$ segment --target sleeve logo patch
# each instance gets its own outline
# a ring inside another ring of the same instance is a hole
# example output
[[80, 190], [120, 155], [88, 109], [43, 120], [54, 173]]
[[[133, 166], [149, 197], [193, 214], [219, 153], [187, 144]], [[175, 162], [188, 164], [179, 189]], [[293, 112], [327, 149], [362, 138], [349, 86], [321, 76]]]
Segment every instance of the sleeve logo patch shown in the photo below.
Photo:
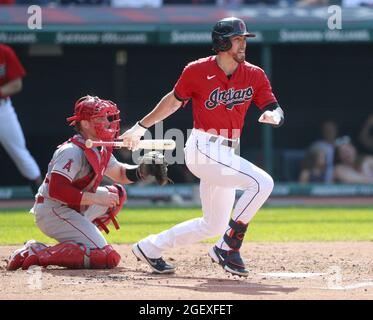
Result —
[[69, 159], [67, 163], [64, 165], [63, 170], [68, 170], [66, 171], [70, 172], [71, 166], [73, 162], [73, 159]]

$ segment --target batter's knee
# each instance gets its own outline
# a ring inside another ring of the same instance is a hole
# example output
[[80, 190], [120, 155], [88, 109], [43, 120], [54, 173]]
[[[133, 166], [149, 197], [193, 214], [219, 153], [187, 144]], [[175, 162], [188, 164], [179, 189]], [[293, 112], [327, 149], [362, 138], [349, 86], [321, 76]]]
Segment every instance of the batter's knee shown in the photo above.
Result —
[[267, 174], [263, 176], [261, 180], [260, 187], [261, 191], [269, 195], [272, 191], [274, 187], [274, 181], [272, 177], [269, 175]]

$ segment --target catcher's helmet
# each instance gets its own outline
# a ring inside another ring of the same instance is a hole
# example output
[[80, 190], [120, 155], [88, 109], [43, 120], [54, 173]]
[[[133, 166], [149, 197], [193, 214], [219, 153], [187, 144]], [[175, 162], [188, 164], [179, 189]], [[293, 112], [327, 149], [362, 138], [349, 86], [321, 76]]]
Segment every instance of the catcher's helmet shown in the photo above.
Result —
[[213, 48], [216, 52], [223, 51], [227, 51], [231, 48], [232, 44], [230, 40], [230, 36], [238, 36], [255, 37], [256, 35], [247, 31], [246, 25], [244, 21], [238, 18], [234, 17], [228, 17], [230, 18], [225, 18], [217, 22], [214, 27], [212, 32], [212, 36]]
[[77, 100], [75, 104], [74, 111], [74, 115], [68, 118], [67, 119], [71, 127], [83, 120], [91, 121], [95, 118], [102, 117], [106, 117], [110, 123], [108, 127], [107, 124], [100, 122], [93, 124], [98, 138], [104, 141], [113, 141], [119, 134], [120, 126], [119, 124], [120, 120], [119, 115], [120, 111], [118, 110], [117, 105], [113, 102], [109, 100], [103, 100], [96, 96], [87, 95]]

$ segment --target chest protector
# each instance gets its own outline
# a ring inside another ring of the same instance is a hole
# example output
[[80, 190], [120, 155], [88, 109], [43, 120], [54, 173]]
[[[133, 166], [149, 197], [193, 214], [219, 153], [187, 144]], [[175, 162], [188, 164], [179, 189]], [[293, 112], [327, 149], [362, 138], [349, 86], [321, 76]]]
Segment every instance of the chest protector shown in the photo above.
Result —
[[[98, 154], [91, 148], [87, 148], [84, 143], [85, 141], [80, 135], [76, 135], [64, 143], [72, 143], [76, 145], [82, 149], [87, 160], [93, 170], [87, 175], [79, 179], [73, 181], [72, 185], [78, 189], [83, 191], [96, 192], [97, 188], [102, 181], [104, 173], [111, 156], [113, 148], [109, 147], [103, 147], [99, 150]], [[79, 212], [84, 211], [88, 206], [74, 206], [68, 205], [73, 209]]]

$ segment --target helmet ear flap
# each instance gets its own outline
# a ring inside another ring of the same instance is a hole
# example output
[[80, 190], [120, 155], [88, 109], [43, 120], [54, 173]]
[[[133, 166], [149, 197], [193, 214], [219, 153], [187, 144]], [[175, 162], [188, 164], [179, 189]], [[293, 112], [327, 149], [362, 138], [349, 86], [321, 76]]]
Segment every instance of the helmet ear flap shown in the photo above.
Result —
[[219, 35], [215, 35], [215, 36], [213, 39], [213, 49], [217, 52], [221, 51], [222, 52], [230, 50], [230, 49], [232, 46], [230, 39], [227, 37], [226, 37]]
[[232, 45], [232, 44], [229, 38], [225, 37], [222, 37], [221, 36], [222, 40], [220, 48], [221, 51], [227, 51], [231, 49]]

